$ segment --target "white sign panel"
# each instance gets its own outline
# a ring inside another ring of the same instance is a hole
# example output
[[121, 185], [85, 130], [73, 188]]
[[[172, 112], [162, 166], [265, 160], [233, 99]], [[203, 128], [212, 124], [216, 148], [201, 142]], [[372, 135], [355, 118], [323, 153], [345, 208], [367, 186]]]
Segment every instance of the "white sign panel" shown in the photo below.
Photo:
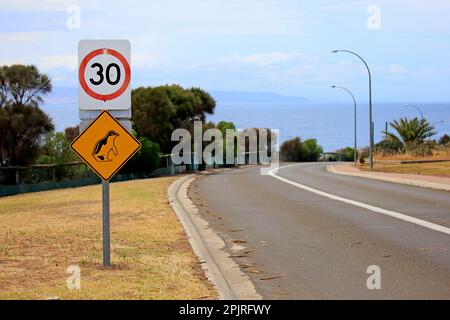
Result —
[[131, 108], [131, 93], [130, 42], [127, 40], [80, 40], [78, 47], [79, 70], [78, 74], [79, 86], [79, 99], [78, 101], [80, 110], [127, 110]]

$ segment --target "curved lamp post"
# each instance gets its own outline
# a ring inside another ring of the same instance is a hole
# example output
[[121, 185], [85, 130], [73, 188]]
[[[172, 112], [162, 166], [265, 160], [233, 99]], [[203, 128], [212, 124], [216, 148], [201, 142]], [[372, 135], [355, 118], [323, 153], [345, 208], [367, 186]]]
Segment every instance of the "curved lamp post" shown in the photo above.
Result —
[[351, 91], [344, 87], [338, 86], [333, 85], [332, 88], [337, 88], [341, 89], [345, 91], [352, 97], [354, 104], [354, 162], [355, 168], [357, 165], [357, 115], [356, 100], [354, 96]]
[[445, 123], [445, 121], [443, 120], [435, 122], [432, 124], [433, 127], [437, 124]]
[[424, 119], [423, 113], [421, 109], [417, 105], [411, 104], [404, 104], [405, 107], [412, 107], [416, 109], [420, 113], [421, 119]]
[[359, 58], [364, 64], [367, 69], [369, 78], [369, 114], [370, 142], [369, 151], [370, 165], [370, 169], [373, 170], [373, 160], [374, 138], [374, 128], [373, 124], [372, 107], [372, 96], [371, 73], [367, 63], [365, 61], [361, 56], [354, 52], [349, 50], [333, 50], [332, 53], [344, 52], [352, 54]]

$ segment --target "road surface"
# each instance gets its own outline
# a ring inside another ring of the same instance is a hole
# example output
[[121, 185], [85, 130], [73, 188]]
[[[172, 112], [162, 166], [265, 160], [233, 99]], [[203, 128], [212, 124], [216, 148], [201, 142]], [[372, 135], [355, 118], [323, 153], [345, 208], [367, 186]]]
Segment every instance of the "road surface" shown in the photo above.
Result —
[[[326, 163], [305, 163], [283, 168], [276, 175], [287, 181], [268, 176], [261, 176], [259, 167], [232, 170], [201, 176], [190, 186], [189, 195], [199, 208], [201, 214], [227, 243], [226, 249], [253, 281], [259, 293], [266, 299], [406, 299], [427, 298], [450, 299], [450, 235], [444, 232], [450, 227], [450, 192], [441, 191], [361, 178], [336, 175], [326, 172]], [[373, 273], [367, 274], [368, 266], [379, 266], [381, 289], [368, 289], [367, 280]], [[384, 214], [383, 210], [411, 218], [412, 222]], [[420, 224], [429, 222], [445, 231], [437, 231]], [[299, 184], [319, 193], [301, 188], [294, 184]]]

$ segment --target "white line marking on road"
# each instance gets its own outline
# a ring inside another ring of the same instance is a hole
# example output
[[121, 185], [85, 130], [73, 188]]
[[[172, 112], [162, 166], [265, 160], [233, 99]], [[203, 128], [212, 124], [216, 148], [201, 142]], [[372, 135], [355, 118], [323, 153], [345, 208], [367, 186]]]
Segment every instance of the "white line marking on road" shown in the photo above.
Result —
[[342, 202], [366, 209], [375, 212], [379, 213], [399, 219], [408, 222], [430, 229], [436, 231], [444, 233], [450, 236], [450, 228], [433, 223], [397, 212], [381, 208], [353, 200], [334, 195], [323, 191], [306, 186], [279, 176], [274, 172], [276, 171], [293, 166], [297, 166], [298, 164], [290, 165], [274, 169], [269, 171], [268, 175], [279, 180], [305, 190], [330, 199]]

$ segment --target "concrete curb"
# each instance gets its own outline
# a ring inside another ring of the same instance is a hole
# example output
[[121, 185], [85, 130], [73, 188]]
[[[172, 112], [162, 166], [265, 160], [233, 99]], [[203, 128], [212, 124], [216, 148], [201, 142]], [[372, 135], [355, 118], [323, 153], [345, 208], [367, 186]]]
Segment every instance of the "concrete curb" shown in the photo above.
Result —
[[422, 187], [446, 191], [450, 191], [450, 185], [448, 185], [436, 182], [423, 181], [407, 179], [385, 176], [377, 175], [373, 175], [363, 172], [359, 173], [347, 172], [340, 171], [333, 166], [335, 165], [328, 165], [326, 168], [328, 172], [335, 174], [360, 177], [370, 179], [390, 182], [409, 185]]
[[222, 250], [225, 246], [224, 242], [210, 227], [208, 223], [200, 215], [198, 209], [190, 199], [187, 194], [189, 186], [195, 179], [197, 175], [188, 175], [176, 180], [168, 189], [168, 198], [170, 203], [182, 225], [187, 235], [194, 252], [202, 263], [202, 267], [205, 271], [206, 275], [218, 291], [220, 299], [227, 300], [258, 300], [263, 298], [257, 292], [249, 277], [241, 271], [239, 267], [227, 253]]

